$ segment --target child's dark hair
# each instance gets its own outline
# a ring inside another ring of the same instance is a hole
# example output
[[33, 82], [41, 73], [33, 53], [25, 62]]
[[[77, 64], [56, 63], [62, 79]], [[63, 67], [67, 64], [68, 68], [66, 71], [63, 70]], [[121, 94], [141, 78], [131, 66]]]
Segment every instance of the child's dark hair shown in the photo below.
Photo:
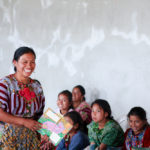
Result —
[[77, 88], [80, 90], [80, 91], [82, 95], [83, 97], [84, 95], [83, 99], [85, 101], [86, 100], [85, 97], [86, 91], [85, 93], [85, 89], [82, 85], [78, 85], [76, 86], [72, 89]]
[[128, 118], [132, 115], [139, 117], [141, 120], [146, 121], [147, 121], [146, 112], [142, 107], [133, 107], [129, 112], [127, 116], [128, 116]]
[[[19, 59], [23, 54], [32, 53], [36, 59], [36, 55], [33, 49], [28, 47], [23, 46], [25, 47], [20, 47], [17, 49], [16, 50], [14, 54], [13, 61], [15, 60], [16, 61], [20, 60]], [[17, 70], [15, 66], [14, 69], [15, 73]]]
[[77, 132], [79, 129], [80, 131], [84, 131], [83, 126], [83, 121], [80, 115], [77, 111], [70, 111], [72, 112], [68, 112], [63, 116], [68, 117], [73, 121], [73, 125], [78, 124]]
[[107, 118], [105, 119], [114, 120], [113, 117], [112, 115], [111, 117], [111, 112], [112, 114], [111, 109], [109, 104], [106, 100], [102, 99], [96, 99], [91, 105], [91, 109], [95, 103], [96, 104], [100, 106], [104, 111], [105, 112], [109, 113], [108, 114]]
[[73, 108], [72, 103], [72, 93], [68, 90], [65, 90], [61, 91], [58, 95], [58, 96], [62, 94], [63, 95], [65, 95], [68, 99], [71, 105], [70, 105], [69, 109], [72, 108]]

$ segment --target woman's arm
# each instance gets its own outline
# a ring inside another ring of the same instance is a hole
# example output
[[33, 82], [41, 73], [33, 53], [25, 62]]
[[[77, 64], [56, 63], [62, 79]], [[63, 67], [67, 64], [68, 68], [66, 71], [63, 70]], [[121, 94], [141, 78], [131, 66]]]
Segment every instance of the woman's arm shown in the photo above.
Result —
[[41, 127], [41, 123], [40, 123], [36, 121], [31, 119], [27, 119], [20, 117], [14, 116], [2, 110], [4, 109], [0, 108], [0, 121], [11, 124], [22, 126], [24, 126], [34, 131], [40, 129]]

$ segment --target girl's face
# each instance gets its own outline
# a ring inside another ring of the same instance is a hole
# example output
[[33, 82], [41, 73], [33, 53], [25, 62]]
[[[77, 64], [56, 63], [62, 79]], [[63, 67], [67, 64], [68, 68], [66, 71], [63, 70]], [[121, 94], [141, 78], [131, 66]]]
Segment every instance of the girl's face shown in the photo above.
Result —
[[25, 54], [24, 54], [21, 56], [20, 57], [17, 62], [15, 59], [13, 62], [13, 63], [15, 66], [17, 70], [16, 72], [20, 77], [24, 77], [25, 78], [30, 76], [34, 70], [35, 68], [35, 56], [31, 53], [27, 53]]
[[72, 100], [73, 102], [82, 101], [83, 97], [83, 96], [79, 89], [78, 88], [74, 88], [72, 92]]
[[74, 123], [70, 117], [66, 116], [65, 117], [66, 121], [70, 123], [72, 126]]
[[73, 133], [76, 132], [77, 128], [78, 128], [78, 124], [74, 124], [74, 123], [70, 117], [66, 116], [65, 117], [66, 121], [68, 122], [73, 126], [69, 133]]
[[58, 96], [57, 105], [58, 106], [60, 110], [69, 110], [70, 105], [71, 105], [67, 96], [62, 94], [61, 94]]
[[132, 129], [135, 134], [136, 134], [140, 133], [143, 129], [143, 127], [146, 123], [146, 121], [141, 120], [138, 116], [132, 115], [130, 115], [129, 120], [129, 125]]
[[94, 104], [92, 107], [92, 111], [91, 116], [92, 114], [92, 120], [97, 123], [100, 123], [105, 121], [107, 116], [109, 115], [107, 114], [109, 113], [105, 112], [104, 111], [98, 104]]

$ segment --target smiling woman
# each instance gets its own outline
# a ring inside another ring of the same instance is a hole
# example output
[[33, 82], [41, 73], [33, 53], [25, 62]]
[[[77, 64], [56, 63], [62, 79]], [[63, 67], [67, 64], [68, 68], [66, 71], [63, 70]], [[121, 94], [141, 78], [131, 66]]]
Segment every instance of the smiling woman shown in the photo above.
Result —
[[13, 61], [14, 67], [15, 65], [14, 70], [16, 71], [15, 76], [18, 81], [25, 83], [25, 84], [29, 82], [28, 77], [31, 75], [35, 68], [35, 60], [36, 56], [33, 50], [25, 47], [23, 47], [21, 48], [15, 52], [14, 58]]
[[19, 47], [15, 52], [13, 60], [14, 67], [15, 73], [7, 76], [1, 79], [0, 82], [0, 120], [5, 124], [0, 127], [3, 128], [2, 133], [1, 142], [1, 146], [4, 149], [40, 149], [40, 137], [38, 133], [36, 131], [41, 128], [41, 124], [37, 121], [40, 117], [42, 115], [45, 103], [45, 97], [44, 97], [42, 88], [39, 82], [36, 80], [31, 79], [30, 76], [34, 70], [35, 68], [35, 60], [36, 56], [34, 51], [30, 48], [26, 47]]

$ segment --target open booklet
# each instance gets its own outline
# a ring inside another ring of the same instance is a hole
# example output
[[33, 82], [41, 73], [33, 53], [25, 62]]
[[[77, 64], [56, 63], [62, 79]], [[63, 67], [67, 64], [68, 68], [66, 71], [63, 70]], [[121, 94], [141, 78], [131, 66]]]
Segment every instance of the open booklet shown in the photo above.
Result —
[[46, 111], [38, 121], [41, 123], [42, 123], [42, 129], [38, 130], [38, 132], [42, 135], [47, 135], [55, 146], [57, 146], [59, 143], [64, 137], [72, 128], [72, 125], [66, 121], [64, 117], [61, 115], [56, 113], [51, 109], [49, 107]]

